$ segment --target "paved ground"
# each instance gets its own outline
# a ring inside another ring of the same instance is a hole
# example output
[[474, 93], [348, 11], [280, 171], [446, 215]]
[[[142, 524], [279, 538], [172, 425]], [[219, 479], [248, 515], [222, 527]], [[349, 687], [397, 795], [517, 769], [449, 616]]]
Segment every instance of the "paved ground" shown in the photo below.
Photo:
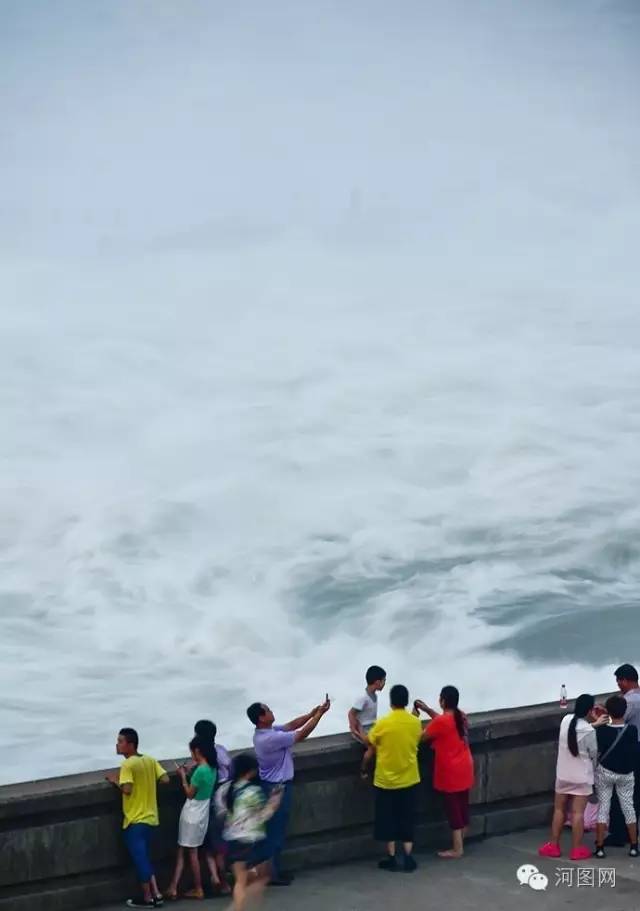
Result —
[[[470, 844], [462, 861], [443, 861], [432, 855], [418, 855], [419, 869], [412, 874], [382, 872], [368, 861], [300, 873], [289, 888], [268, 888], [262, 911], [371, 911], [378, 909], [413, 911], [442, 908], [452, 911], [516, 911], [520, 909], [543, 909], [547, 911], [576, 907], [584, 911], [635, 911], [640, 908], [640, 859], [631, 860], [623, 849], [611, 849], [605, 861], [590, 860], [581, 864], [573, 864], [566, 860], [548, 861], [536, 857], [536, 847], [545, 840], [546, 831], [531, 830], [522, 833], [492, 838]], [[548, 877], [549, 883], [545, 891], [536, 891], [526, 884], [520, 886], [516, 873], [524, 864], [532, 864]], [[194, 906], [227, 909], [229, 900], [218, 898], [200, 903], [185, 901], [164, 905], [181, 911]], [[572, 871], [573, 885], [556, 885], [558, 867]], [[615, 886], [599, 884], [600, 876], [608, 878], [615, 869]], [[576, 873], [581, 867], [582, 882], [579, 886]]]

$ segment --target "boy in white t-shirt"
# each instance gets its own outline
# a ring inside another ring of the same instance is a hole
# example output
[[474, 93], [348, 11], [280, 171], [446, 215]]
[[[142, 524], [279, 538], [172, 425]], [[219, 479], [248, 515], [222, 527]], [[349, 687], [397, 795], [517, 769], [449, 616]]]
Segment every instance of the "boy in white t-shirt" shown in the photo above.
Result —
[[353, 702], [348, 714], [349, 728], [354, 738], [363, 744], [367, 744], [367, 733], [377, 719], [377, 694], [384, 688], [386, 680], [386, 672], [382, 667], [374, 665], [368, 668], [365, 677], [367, 685], [365, 689]]

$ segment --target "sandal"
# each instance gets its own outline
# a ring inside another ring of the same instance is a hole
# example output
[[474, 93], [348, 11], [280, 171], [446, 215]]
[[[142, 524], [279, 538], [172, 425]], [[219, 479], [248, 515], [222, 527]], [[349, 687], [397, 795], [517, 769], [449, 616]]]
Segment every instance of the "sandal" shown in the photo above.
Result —
[[204, 890], [194, 888], [184, 893], [182, 897], [187, 899], [204, 900]]
[[168, 890], [163, 893], [163, 898], [169, 901], [177, 901], [178, 897], [177, 891]]

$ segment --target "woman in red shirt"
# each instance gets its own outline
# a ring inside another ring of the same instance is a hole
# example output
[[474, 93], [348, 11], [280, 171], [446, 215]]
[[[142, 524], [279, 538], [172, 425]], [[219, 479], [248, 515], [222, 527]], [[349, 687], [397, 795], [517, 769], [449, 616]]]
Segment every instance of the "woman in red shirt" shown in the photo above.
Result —
[[459, 709], [459, 690], [453, 686], [445, 686], [441, 692], [439, 702], [443, 714], [437, 713], [419, 699], [413, 704], [416, 715], [421, 709], [433, 719], [424, 728], [423, 739], [431, 745], [435, 753], [434, 774], [434, 789], [443, 793], [447, 818], [452, 831], [453, 839], [452, 849], [439, 852], [441, 858], [461, 858], [464, 852], [464, 836], [469, 823], [469, 794], [474, 782], [474, 767], [468, 739], [468, 725], [466, 717]]

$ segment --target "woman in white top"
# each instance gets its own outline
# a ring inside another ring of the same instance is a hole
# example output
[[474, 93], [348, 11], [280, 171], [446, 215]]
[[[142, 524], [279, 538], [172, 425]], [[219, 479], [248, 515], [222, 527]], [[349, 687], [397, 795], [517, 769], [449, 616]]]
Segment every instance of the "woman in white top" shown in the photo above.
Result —
[[560, 838], [566, 815], [567, 801], [572, 800], [572, 848], [569, 856], [571, 860], [581, 860], [591, 857], [592, 851], [581, 843], [584, 830], [584, 812], [589, 797], [593, 792], [595, 767], [598, 754], [595, 726], [606, 722], [606, 718], [591, 722], [594, 718], [595, 699], [592, 695], [582, 694], [576, 700], [574, 713], [563, 717], [560, 728], [556, 774], [554, 810], [550, 841], [543, 845], [538, 852], [541, 856], [556, 858], [561, 856]]

